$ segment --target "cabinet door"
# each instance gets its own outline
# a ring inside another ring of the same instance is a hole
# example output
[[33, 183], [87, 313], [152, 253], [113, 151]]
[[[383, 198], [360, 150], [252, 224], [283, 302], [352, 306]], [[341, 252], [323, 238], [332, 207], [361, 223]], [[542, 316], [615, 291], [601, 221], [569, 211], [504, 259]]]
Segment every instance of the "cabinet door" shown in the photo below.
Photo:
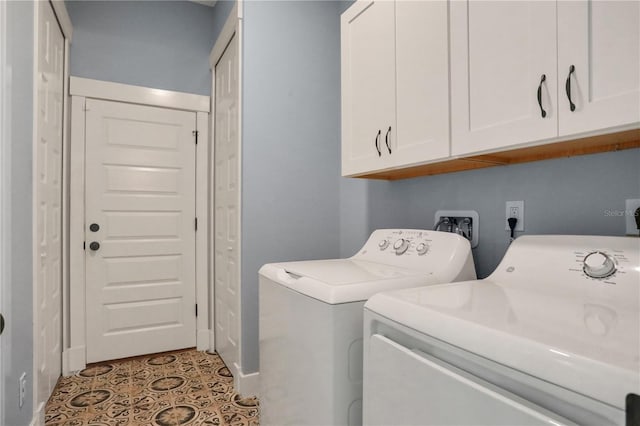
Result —
[[[556, 37], [556, 3], [548, 1], [453, 1], [450, 6], [452, 135], [452, 155], [459, 155], [486, 151], [538, 141], [557, 136]], [[542, 106], [547, 116], [543, 116], [537, 97], [539, 86]], [[546, 80], [541, 84], [543, 74]]]
[[390, 140], [392, 166], [402, 166], [449, 157], [449, 64], [448, 29], [448, 10], [447, 1], [397, 1], [395, 26], [396, 42], [396, 114], [397, 128], [396, 137]]
[[[640, 1], [558, 1], [558, 51], [559, 99], [559, 132], [560, 136], [640, 122]], [[568, 76], [572, 101], [576, 108], [572, 112], [566, 89]], [[574, 70], [569, 77], [571, 65]]]
[[342, 92], [342, 176], [352, 175], [385, 168], [389, 160], [389, 154], [385, 145], [385, 136], [389, 128], [395, 129], [395, 72], [394, 3], [389, 1], [358, 1], [341, 16]]

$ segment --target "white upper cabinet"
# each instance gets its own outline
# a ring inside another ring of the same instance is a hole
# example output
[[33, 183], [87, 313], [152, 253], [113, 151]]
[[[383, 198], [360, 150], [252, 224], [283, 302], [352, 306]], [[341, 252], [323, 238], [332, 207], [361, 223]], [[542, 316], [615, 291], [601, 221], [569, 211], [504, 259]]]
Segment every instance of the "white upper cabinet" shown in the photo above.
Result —
[[480, 152], [555, 137], [557, 133], [557, 106], [556, 3], [548, 1], [453, 1], [450, 6], [451, 46], [451, 82], [452, 152], [454, 156]]
[[390, 139], [389, 129], [395, 130], [395, 70], [394, 3], [389, 1], [358, 1], [341, 16], [342, 94], [342, 175], [351, 175], [383, 168], [386, 160], [382, 153], [389, 153], [384, 138]]
[[[521, 162], [533, 158], [546, 158], [615, 149], [622, 141], [627, 148], [637, 146], [637, 137], [632, 133], [640, 127], [640, 0], [634, 0], [495, 0], [414, 0], [357, 0], [342, 16], [342, 175], [392, 179], [481, 167], [488, 163], [481, 155], [510, 151], [509, 157], [494, 161]], [[616, 132], [621, 139], [614, 144], [610, 138], [582, 139]], [[548, 145], [532, 154], [530, 147]]]
[[450, 155], [449, 132], [449, 83], [448, 14], [447, 1], [396, 1], [396, 118], [397, 126], [396, 139], [392, 141], [391, 165], [395, 167], [446, 158]]
[[342, 43], [342, 174], [346, 176], [400, 168], [449, 157], [449, 129], [448, 18], [446, 1], [366, 1], [360, 0], [347, 10], [341, 17]]
[[[559, 117], [559, 136], [591, 131], [640, 122], [640, 1], [559, 1], [558, 6], [558, 47], [559, 101], [558, 111]], [[572, 112], [568, 90], [574, 107]]]

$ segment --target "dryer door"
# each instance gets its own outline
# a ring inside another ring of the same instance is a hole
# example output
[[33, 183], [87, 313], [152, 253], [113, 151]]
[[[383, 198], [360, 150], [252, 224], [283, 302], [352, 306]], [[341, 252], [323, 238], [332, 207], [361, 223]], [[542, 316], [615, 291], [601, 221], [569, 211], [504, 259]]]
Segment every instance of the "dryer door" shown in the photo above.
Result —
[[379, 334], [374, 334], [369, 341], [369, 355], [365, 366], [363, 412], [365, 425], [387, 425], [392, 424], [415, 425], [559, 425], [576, 425], [574, 423], [451, 365], [422, 352], [404, 347]]

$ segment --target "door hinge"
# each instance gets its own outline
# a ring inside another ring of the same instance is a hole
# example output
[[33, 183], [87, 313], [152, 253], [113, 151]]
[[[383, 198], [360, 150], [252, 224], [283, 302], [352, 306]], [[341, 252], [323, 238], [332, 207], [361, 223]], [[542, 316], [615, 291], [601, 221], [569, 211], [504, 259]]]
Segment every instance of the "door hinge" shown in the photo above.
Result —
[[199, 305], [195, 304], [195, 315], [197, 318], [198, 314], [198, 306]]
[[83, 250], [86, 250], [86, 242], [83, 242]]
[[199, 131], [195, 130], [193, 132], [192, 130], [192, 135], [193, 133], [195, 139], [195, 143], [197, 146], [198, 142]]
[[194, 227], [197, 232], [198, 226], [198, 219], [197, 216], [194, 220]]

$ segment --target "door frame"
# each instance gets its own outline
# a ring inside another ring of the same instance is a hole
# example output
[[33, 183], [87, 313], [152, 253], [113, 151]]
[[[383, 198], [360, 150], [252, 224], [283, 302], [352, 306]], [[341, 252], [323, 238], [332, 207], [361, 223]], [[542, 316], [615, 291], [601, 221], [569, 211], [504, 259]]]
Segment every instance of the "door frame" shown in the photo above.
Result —
[[[240, 194], [237, 213], [238, 235], [238, 258], [236, 275], [238, 280], [237, 302], [238, 310], [237, 326], [239, 334], [238, 347], [238, 359], [236, 363], [228, 366], [234, 378], [234, 386], [240, 394], [255, 395], [259, 389], [258, 373], [244, 374], [242, 370], [243, 339], [242, 326], [242, 206], [242, 130], [243, 116], [242, 112], [243, 86], [242, 72], [243, 66], [243, 0], [238, 0], [234, 4], [212, 49], [209, 58], [209, 63], [211, 71], [212, 85], [210, 127], [211, 146], [214, 147], [215, 129], [215, 86], [216, 78], [215, 67], [224, 53], [229, 42], [236, 36], [237, 49], [239, 97], [238, 98], [238, 157], [237, 180]], [[211, 200], [212, 212], [215, 212], [215, 149], [210, 149], [210, 161], [211, 167], [209, 196]], [[215, 287], [212, 280], [212, 291], [210, 296], [211, 316], [211, 326], [210, 351], [215, 351], [215, 316], [213, 310], [215, 306]], [[214, 216], [212, 215], [209, 237], [211, 246], [210, 256], [211, 270], [211, 277], [215, 276], [215, 241]]]
[[[86, 335], [85, 254], [84, 245], [85, 235], [85, 99], [95, 99], [128, 103], [194, 112], [196, 116], [196, 129], [199, 133], [196, 149], [196, 216], [200, 218], [196, 235], [196, 273], [195, 294], [198, 311], [207, 315], [200, 314], [196, 319], [196, 344], [198, 350], [205, 350], [210, 348], [210, 313], [208, 296], [210, 285], [208, 266], [209, 254], [209, 241], [208, 220], [203, 219], [210, 217], [209, 190], [208, 186], [209, 168], [209, 125], [210, 97], [180, 92], [81, 78], [71, 76], [70, 80], [71, 112], [69, 180], [70, 184], [68, 193], [69, 209], [67, 218], [69, 222], [69, 283], [67, 295], [68, 304], [63, 312], [68, 324], [63, 330], [65, 344], [63, 348], [63, 374], [67, 375], [86, 368]], [[206, 183], [198, 186], [199, 182]]]
[[[11, 207], [10, 189], [9, 159], [9, 138], [6, 130], [7, 122], [6, 113], [8, 109], [5, 87], [6, 81], [5, 71], [6, 61], [6, 42], [7, 38], [6, 23], [6, 2], [0, 2], [0, 313], [5, 314], [7, 295], [6, 283], [9, 277], [8, 269], [11, 254], [8, 235], [9, 227], [9, 216], [6, 212], [10, 211]], [[5, 424], [4, 417], [4, 391], [5, 373], [3, 361], [3, 348], [2, 339], [0, 336], [0, 424]]]
[[[38, 401], [39, 376], [37, 355], [41, 350], [38, 337], [39, 319], [36, 307], [38, 298], [37, 269], [38, 258], [37, 251], [37, 184], [37, 171], [35, 166], [37, 162], [38, 130], [38, 115], [40, 108], [38, 100], [38, 58], [40, 47], [40, 36], [39, 29], [40, 17], [39, 6], [36, 2], [34, 6], [33, 74], [32, 161], [33, 166], [32, 175], [33, 186], [32, 193], [32, 239], [32, 274], [34, 278], [32, 282], [33, 308], [33, 375], [32, 379], [33, 419], [33, 424], [44, 424], [44, 411], [46, 401]], [[64, 314], [65, 296], [65, 278], [68, 273], [66, 265], [65, 255], [68, 242], [65, 216], [68, 212], [65, 195], [67, 182], [65, 170], [69, 135], [69, 104], [68, 100], [70, 46], [72, 41], [73, 31], [72, 23], [64, 2], [60, 0], [49, 0], [50, 5], [57, 20], [64, 39], [63, 70], [62, 152], [61, 187], [61, 248], [62, 252], [61, 265], [62, 326], [63, 330], [61, 346], [64, 350], [64, 338], [65, 318]]]

